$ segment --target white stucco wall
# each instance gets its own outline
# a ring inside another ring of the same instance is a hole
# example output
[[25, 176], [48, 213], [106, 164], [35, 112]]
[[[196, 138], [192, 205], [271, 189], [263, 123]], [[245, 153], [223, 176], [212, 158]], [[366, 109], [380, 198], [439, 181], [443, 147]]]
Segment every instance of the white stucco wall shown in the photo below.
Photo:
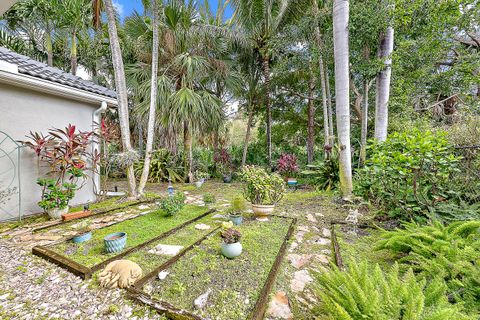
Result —
[[[26, 140], [26, 136], [30, 131], [46, 133], [49, 128], [56, 127], [63, 128], [70, 123], [76, 125], [79, 130], [92, 130], [92, 113], [101, 106], [68, 99], [6, 84], [0, 82], [0, 131], [4, 131], [17, 140]], [[36, 183], [36, 179], [44, 174], [48, 168], [37, 166], [37, 158], [33, 151], [24, 147], [21, 152], [21, 175], [22, 211], [25, 216], [43, 211], [37, 204], [41, 195], [40, 187]], [[77, 192], [75, 198], [71, 201], [71, 205], [79, 204], [94, 201], [95, 197], [92, 179], [90, 177], [85, 186]], [[1, 205], [3, 209], [12, 210], [17, 205], [13, 197], [7, 204]], [[6, 169], [7, 164], [0, 159], [0, 174]], [[1, 182], [2, 176], [0, 175], [0, 191], [5, 187], [6, 181]], [[5, 214], [0, 213], [0, 220], [5, 219]], [[4, 175], [3, 180], [7, 180]]]

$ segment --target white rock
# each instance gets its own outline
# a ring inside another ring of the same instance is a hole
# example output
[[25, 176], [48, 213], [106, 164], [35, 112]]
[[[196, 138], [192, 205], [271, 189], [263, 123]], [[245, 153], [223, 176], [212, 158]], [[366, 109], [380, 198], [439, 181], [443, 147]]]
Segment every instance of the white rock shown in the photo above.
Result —
[[289, 304], [288, 298], [285, 292], [277, 292], [273, 298], [270, 303], [267, 311], [267, 315], [273, 317], [277, 319], [284, 319], [288, 320], [293, 319], [293, 314], [290, 309]]
[[307, 270], [301, 270], [295, 272], [292, 280], [291, 281], [290, 286], [292, 291], [298, 293], [298, 292], [302, 292], [307, 284], [313, 281]]
[[330, 229], [324, 228], [322, 230], [322, 235], [327, 238], [331, 237], [331, 233]]
[[306, 216], [308, 221], [315, 223], [317, 222], [316, 218], [311, 214], [307, 214], [307, 216]]
[[173, 245], [168, 245], [160, 244], [156, 246], [154, 251], [153, 253], [160, 255], [165, 255], [174, 256], [178, 254], [183, 248], [183, 246]]
[[162, 271], [158, 273], [158, 277], [160, 280], [164, 280], [167, 276], [170, 273], [166, 271]]
[[203, 309], [207, 303], [208, 298], [212, 291], [211, 288], [208, 288], [207, 291], [194, 300], [194, 305], [196, 309]]
[[199, 230], [208, 230], [212, 227], [211, 226], [204, 224], [199, 224], [195, 225], [195, 228]]
[[149, 207], [149, 205], [140, 205], [139, 204], [138, 209], [143, 210], [150, 208]]

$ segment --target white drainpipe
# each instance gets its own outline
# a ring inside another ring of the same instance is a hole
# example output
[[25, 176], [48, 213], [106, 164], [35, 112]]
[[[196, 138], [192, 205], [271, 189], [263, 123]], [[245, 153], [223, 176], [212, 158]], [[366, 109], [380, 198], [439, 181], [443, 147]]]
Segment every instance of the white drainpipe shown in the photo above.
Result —
[[[93, 112], [92, 117], [92, 125], [93, 127], [101, 122], [101, 114], [105, 112], [106, 111], [108, 106], [106, 102], [102, 100], [100, 108], [97, 109]], [[93, 174], [93, 183], [94, 181], [95, 191], [96, 195], [101, 195], [102, 190], [101, 189], [101, 179], [99, 171], [100, 167], [99, 169], [98, 164], [97, 167]], [[99, 143], [95, 136], [93, 136], [92, 141], [92, 150], [93, 152], [96, 148], [99, 152], [101, 151], [99, 145]]]

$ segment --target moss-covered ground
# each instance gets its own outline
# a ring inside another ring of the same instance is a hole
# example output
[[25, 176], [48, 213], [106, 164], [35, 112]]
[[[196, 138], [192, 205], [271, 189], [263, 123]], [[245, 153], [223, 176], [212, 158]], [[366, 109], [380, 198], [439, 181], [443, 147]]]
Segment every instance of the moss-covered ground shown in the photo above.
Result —
[[168, 216], [161, 210], [154, 211], [136, 218], [128, 220], [103, 228], [92, 231], [92, 239], [86, 242], [78, 244], [69, 241], [54, 245], [51, 249], [77, 262], [86, 266], [91, 267], [108, 259], [119, 253], [107, 254], [104, 250], [104, 237], [112, 233], [123, 232], [127, 232], [127, 243], [125, 249], [138, 245], [152, 239], [169, 230], [208, 211], [208, 208], [199, 206], [187, 205], [177, 214], [173, 216]]
[[[157, 279], [148, 284], [153, 286], [153, 296], [158, 299], [169, 302], [175, 306], [211, 319], [245, 319], [252, 310], [271, 269], [288, 230], [291, 220], [276, 218], [271, 218], [266, 222], [261, 222], [254, 220], [247, 221], [236, 228], [242, 233], [242, 239], [243, 253], [235, 259], [227, 259], [220, 253], [221, 240], [218, 234], [212, 235], [199, 246], [189, 252], [170, 268], [166, 270], [169, 274], [166, 279], [162, 280]], [[201, 310], [195, 310], [193, 301], [208, 290], [211, 290], [207, 305]]]

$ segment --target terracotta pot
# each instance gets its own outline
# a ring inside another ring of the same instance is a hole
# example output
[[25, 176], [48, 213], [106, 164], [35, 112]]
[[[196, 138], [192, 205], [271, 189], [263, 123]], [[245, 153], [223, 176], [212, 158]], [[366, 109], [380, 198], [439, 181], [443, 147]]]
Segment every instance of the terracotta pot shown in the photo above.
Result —
[[46, 211], [50, 218], [55, 219], [60, 219], [62, 215], [68, 213], [69, 209], [68, 205], [66, 208], [61, 209], [57, 208], [47, 209]]
[[258, 216], [267, 216], [273, 213], [275, 206], [276, 205], [266, 205], [252, 204], [252, 209], [254, 213]]

